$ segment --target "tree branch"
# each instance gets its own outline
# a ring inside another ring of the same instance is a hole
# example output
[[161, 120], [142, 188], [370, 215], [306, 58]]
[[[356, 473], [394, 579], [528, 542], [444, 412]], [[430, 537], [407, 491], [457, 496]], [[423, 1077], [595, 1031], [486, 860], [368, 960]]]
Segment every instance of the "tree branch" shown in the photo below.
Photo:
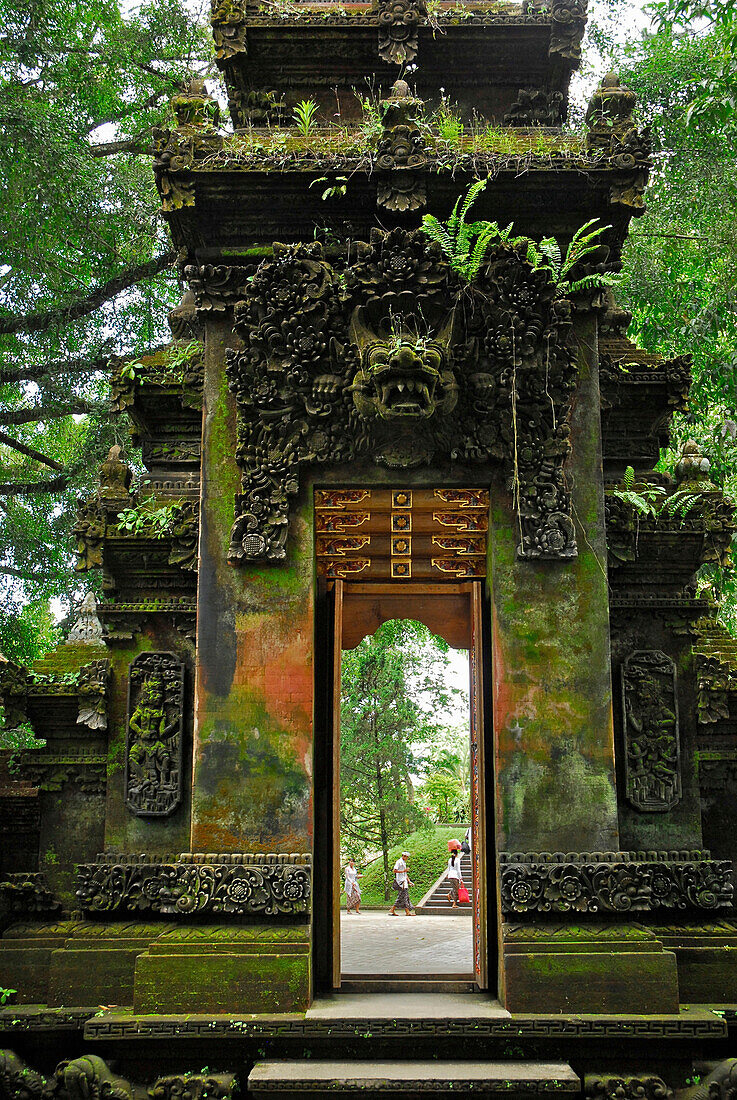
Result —
[[19, 332], [38, 332], [45, 331], [57, 324], [65, 324], [90, 314], [98, 309], [107, 301], [116, 297], [125, 290], [163, 271], [173, 263], [176, 254], [172, 249], [144, 264], [135, 265], [125, 270], [104, 284], [92, 290], [88, 295], [69, 305], [37, 313], [32, 313], [11, 317], [0, 317], [0, 335]]
[[31, 573], [8, 566], [0, 565], [0, 574], [3, 574], [25, 580], [42, 581], [44, 578], [42, 573]]
[[90, 151], [92, 156], [98, 158], [110, 156], [123, 152], [127, 152], [137, 154], [153, 155], [154, 150], [150, 142], [145, 142], [141, 139], [130, 138], [115, 141], [90, 145]]
[[107, 371], [112, 352], [99, 354], [93, 358], [79, 358], [64, 360], [53, 360], [47, 363], [15, 368], [0, 368], [0, 384], [6, 384], [25, 381], [39, 381], [46, 376], [62, 375], [69, 376]]
[[58, 477], [44, 480], [0, 483], [0, 495], [7, 496], [28, 496], [40, 493], [52, 493], [65, 488], [70, 481], [81, 468], [82, 464], [78, 463], [61, 473]]
[[46, 465], [52, 469], [59, 471], [63, 470], [64, 466], [55, 460], [11, 437], [0, 431], [0, 444], [3, 444], [16, 450], [22, 454]]
[[105, 411], [105, 406], [101, 404], [94, 404], [81, 399], [77, 399], [67, 405], [49, 408], [41, 406], [29, 411], [9, 412], [0, 412], [0, 424], [11, 425], [17, 425], [59, 419], [70, 415], [101, 412]]

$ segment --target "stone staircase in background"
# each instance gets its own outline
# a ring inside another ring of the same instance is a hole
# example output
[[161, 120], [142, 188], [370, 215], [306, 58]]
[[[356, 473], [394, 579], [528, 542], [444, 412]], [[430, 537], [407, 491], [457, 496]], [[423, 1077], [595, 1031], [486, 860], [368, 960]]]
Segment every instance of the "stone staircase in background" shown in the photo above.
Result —
[[[472, 913], [472, 904], [459, 904], [457, 909], [453, 911], [450, 896], [450, 888], [444, 870], [442, 874], [427, 893], [417, 905], [417, 912], [426, 915], [446, 915], [452, 913]], [[472, 868], [471, 855], [462, 853], [460, 866], [463, 882], [471, 897], [472, 894]]]

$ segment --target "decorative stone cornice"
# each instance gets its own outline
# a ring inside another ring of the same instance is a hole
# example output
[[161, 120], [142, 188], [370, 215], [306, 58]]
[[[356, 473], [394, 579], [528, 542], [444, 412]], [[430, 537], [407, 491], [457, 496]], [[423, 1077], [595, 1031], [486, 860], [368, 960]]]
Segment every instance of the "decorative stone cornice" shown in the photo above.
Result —
[[499, 857], [502, 912], [506, 914], [553, 914], [560, 913], [601, 914], [693, 909], [707, 911], [731, 907], [733, 898], [732, 862], [727, 860], [711, 860], [707, 851], [689, 852], [523, 853], [501, 853]]
[[123, 857], [113, 854], [102, 854], [94, 864], [79, 864], [77, 897], [83, 912], [113, 916], [130, 913], [145, 917], [155, 914], [186, 919], [205, 917], [219, 922], [257, 917], [307, 917], [311, 893], [311, 861], [309, 855], [234, 854], [229, 857], [185, 855], [172, 862], [145, 862], [139, 857]]

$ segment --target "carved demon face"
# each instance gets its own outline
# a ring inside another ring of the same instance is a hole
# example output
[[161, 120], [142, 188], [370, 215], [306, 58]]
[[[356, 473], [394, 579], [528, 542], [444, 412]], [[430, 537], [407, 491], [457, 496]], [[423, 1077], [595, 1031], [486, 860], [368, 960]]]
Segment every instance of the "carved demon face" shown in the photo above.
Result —
[[362, 420], [378, 418], [387, 421], [420, 421], [451, 412], [458, 400], [458, 386], [450, 364], [450, 326], [436, 339], [415, 335], [401, 329], [386, 338], [367, 329], [358, 313], [352, 321], [352, 335], [360, 353], [360, 367], [354, 377], [351, 389], [355, 406]]

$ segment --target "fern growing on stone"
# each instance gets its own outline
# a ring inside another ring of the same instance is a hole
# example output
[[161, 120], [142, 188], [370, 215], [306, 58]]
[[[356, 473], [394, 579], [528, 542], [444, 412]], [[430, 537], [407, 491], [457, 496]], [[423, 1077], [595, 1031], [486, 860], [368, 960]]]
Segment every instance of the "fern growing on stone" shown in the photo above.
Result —
[[539, 243], [526, 236], [512, 236], [513, 222], [502, 230], [496, 221], [467, 221], [470, 210], [488, 183], [488, 178], [474, 182], [464, 196], [459, 196], [447, 221], [443, 222], [432, 215], [424, 215], [421, 230], [440, 246], [452, 269], [471, 282], [476, 279], [486, 258], [494, 247], [527, 247], [527, 261], [537, 270], [547, 270], [560, 294], [566, 296], [617, 285], [620, 277], [609, 273], [592, 273], [571, 280], [571, 273], [577, 264], [600, 247], [600, 237], [610, 226], [595, 226], [597, 219], [591, 220], [579, 228], [573, 236], [564, 257], [557, 241], [552, 237], [545, 237]]

